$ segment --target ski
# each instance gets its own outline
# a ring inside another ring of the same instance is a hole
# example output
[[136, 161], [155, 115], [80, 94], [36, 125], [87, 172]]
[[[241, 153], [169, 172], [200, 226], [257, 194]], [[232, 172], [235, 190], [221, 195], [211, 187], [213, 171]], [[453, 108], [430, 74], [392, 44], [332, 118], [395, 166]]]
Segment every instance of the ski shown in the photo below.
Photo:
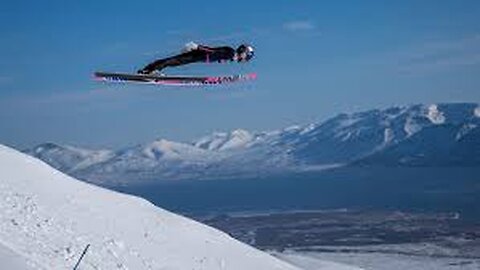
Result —
[[252, 80], [256, 78], [256, 74], [254, 73], [240, 75], [218, 76], [172, 76], [150, 75], [137, 74], [119, 73], [95, 72], [94, 76], [96, 80], [111, 82], [122, 82], [129, 83], [127, 82], [148, 84], [165, 85], [185, 85], [189, 86], [194, 85], [211, 85], [229, 83], [248, 80]]

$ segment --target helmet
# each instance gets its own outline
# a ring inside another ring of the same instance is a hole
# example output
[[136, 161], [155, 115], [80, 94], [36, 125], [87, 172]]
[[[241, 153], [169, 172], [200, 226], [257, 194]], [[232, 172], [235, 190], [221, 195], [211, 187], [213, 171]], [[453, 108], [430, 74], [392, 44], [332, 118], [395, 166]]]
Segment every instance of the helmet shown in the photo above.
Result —
[[239, 62], [244, 62], [248, 61], [252, 59], [254, 55], [254, 48], [251, 46], [247, 44], [241, 44], [236, 50], [236, 52], [238, 59]]

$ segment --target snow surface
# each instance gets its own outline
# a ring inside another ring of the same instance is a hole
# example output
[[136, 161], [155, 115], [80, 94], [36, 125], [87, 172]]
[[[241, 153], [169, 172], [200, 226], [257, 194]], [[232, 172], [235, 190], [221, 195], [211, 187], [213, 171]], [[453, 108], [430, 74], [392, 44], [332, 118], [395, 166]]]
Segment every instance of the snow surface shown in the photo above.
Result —
[[387, 145], [393, 141], [395, 137], [394, 131], [390, 128], [386, 128], [384, 131], [384, 145]]
[[302, 135], [307, 134], [312, 131], [315, 130], [316, 126], [316, 124], [310, 124], [308, 125], [301, 130], [299, 134]]
[[433, 104], [428, 107], [427, 118], [434, 124], [441, 124], [445, 123], [445, 117], [443, 113], [444, 112], [439, 111], [438, 106], [435, 104]]
[[13, 270], [18, 269], [31, 270], [39, 268], [39, 267], [40, 266], [36, 265], [27, 258], [16, 253], [14, 251], [7, 247], [0, 244], [0, 263], [1, 269], [6, 269], [10, 270], [11, 269]]
[[227, 133], [217, 132], [209, 136], [206, 136], [199, 139], [193, 143], [194, 146], [203, 149], [212, 150], [216, 150], [220, 149], [227, 139], [228, 135]]
[[228, 141], [225, 142], [221, 148], [221, 150], [232, 149], [239, 148], [245, 146], [250, 142], [253, 140], [254, 136], [248, 132], [249, 131], [238, 129], [240, 130], [234, 130], [231, 135]]
[[464, 137], [464, 136], [468, 134], [477, 127], [477, 125], [469, 124], [465, 124], [467, 125], [463, 125], [459, 131], [458, 131], [455, 139], [458, 141]]
[[151, 159], [160, 159], [171, 160], [188, 158], [192, 160], [202, 159], [205, 154], [203, 150], [189, 145], [176, 142], [169, 141], [164, 139], [160, 139], [149, 144], [143, 147], [141, 151], [145, 156]]
[[121, 194], [84, 183], [57, 171], [41, 161], [4, 146], [0, 145], [0, 257], [3, 269], [8, 262], [8, 270], [25, 269], [71, 269], [87, 244], [91, 245], [81, 265], [81, 269], [240, 269], [298, 269], [274, 257], [237, 241], [226, 234], [202, 224], [160, 209], [145, 200], [132, 196]]
[[422, 126], [417, 123], [417, 122], [410, 118], [407, 118], [407, 119], [404, 125], [404, 128], [403, 128], [407, 135], [407, 136], [411, 136], [418, 132], [422, 129]]
[[[428, 269], [443, 270], [476, 270], [480, 269], [480, 260], [474, 258], [439, 256], [408, 255], [399, 253], [388, 253], [365, 251], [367, 252], [327, 252], [323, 253], [317, 252], [290, 252], [288, 251], [283, 254], [273, 254], [282, 259], [307, 269], [319, 269], [314, 267], [323, 264], [327, 261], [333, 261], [338, 262], [341, 266], [345, 264], [354, 264], [364, 269], [373, 270], [382, 270], [386, 269], [391, 270], [424, 270]], [[352, 268], [337, 268], [340, 269], [354, 269]], [[313, 268], [308, 267], [313, 266]]]
[[340, 270], [361, 270], [361, 268], [356, 267], [329, 261], [322, 260], [313, 256], [295, 252], [286, 251], [282, 253], [271, 253], [281, 259], [303, 268], [303, 269], [307, 270], [324, 269], [328, 269], [328, 268]]
[[232, 150], [248, 146], [248, 144], [255, 140], [255, 135], [245, 130], [241, 129], [237, 129], [229, 133], [222, 132], [218, 132], [211, 134], [213, 135], [203, 137], [193, 142], [194, 146], [199, 148], [214, 151], [221, 151]]

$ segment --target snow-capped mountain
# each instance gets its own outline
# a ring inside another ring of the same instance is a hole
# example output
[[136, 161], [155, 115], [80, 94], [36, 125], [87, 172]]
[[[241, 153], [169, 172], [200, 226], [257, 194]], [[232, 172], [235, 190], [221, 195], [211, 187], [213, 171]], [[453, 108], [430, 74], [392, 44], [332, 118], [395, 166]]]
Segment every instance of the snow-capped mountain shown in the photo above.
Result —
[[69, 146], [63, 146], [52, 143], [45, 143], [27, 151], [27, 153], [41, 159], [61, 171], [68, 173], [88, 167], [94, 164], [102, 162], [113, 157], [113, 152], [108, 150], [90, 150]]
[[114, 192], [79, 181], [56, 170], [39, 160], [4, 146], [0, 145], [0, 263], [3, 269], [72, 269], [86, 246], [90, 245], [88, 251], [80, 265], [80, 269], [248, 269], [298, 269], [291, 265], [235, 240], [226, 234], [207, 226], [156, 207], [145, 200], [135, 197]]
[[94, 179], [103, 183], [108, 184], [113, 182], [118, 183], [124, 183], [138, 178], [139, 182], [159, 179], [176, 179], [180, 176], [186, 178], [198, 176], [202, 171], [207, 169], [209, 165], [221, 160], [224, 155], [196, 147], [190, 144], [173, 142], [162, 139], [150, 143], [120, 150], [111, 158], [74, 173], [84, 179]]
[[198, 179], [238, 177], [251, 177], [283, 172], [326, 168], [348, 164], [359, 165], [393, 165], [398, 166], [448, 164], [457, 166], [468, 165], [480, 165], [478, 137], [480, 122], [480, 105], [471, 103], [403, 106], [349, 114], [341, 114], [322, 123], [291, 127], [281, 130], [266, 132], [252, 132], [244, 130], [212, 134], [189, 143], [173, 142], [162, 140], [117, 151], [102, 151], [80, 150], [78, 148], [47, 145], [41, 145], [27, 152], [40, 158], [58, 169], [89, 181], [106, 184], [112, 184], [179, 179]]
[[[480, 125], [480, 118], [474, 114], [480, 105], [477, 104], [437, 104], [432, 105], [419, 105], [389, 108], [384, 110], [375, 110], [351, 114], [342, 114], [327, 121], [317, 126], [313, 125], [303, 132], [302, 140], [295, 145], [294, 155], [299, 159], [311, 164], [334, 163], [349, 163], [387, 149], [401, 143], [408, 143], [410, 139], [427, 130], [435, 129], [435, 133], [443, 133], [440, 127], [454, 127], [458, 136], [462, 136], [467, 126], [471, 129]], [[445, 138], [445, 143], [454, 138]], [[440, 136], [431, 134], [427, 136]], [[439, 144], [433, 147], [441, 147]]]
[[231, 133], [222, 133], [218, 132], [213, 134], [209, 136], [204, 137], [194, 142], [193, 145], [199, 148], [210, 150], [215, 150], [219, 151], [236, 149], [248, 147], [248, 145], [257, 139], [258, 134], [253, 134], [245, 130], [240, 129], [232, 131]]

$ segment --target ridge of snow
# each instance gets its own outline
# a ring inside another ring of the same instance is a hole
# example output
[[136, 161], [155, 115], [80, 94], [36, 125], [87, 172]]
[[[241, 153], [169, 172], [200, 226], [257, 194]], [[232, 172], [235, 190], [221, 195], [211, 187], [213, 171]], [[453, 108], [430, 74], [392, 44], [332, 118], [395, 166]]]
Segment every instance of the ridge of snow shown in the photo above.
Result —
[[407, 135], [407, 136], [411, 136], [421, 130], [421, 126], [414, 121], [409, 117], [406, 121], [403, 128]]
[[312, 131], [316, 128], [316, 124], [312, 124], [314, 123], [307, 125], [306, 127], [301, 130], [299, 134], [302, 135], [306, 134]]
[[428, 107], [427, 117], [433, 124], [437, 124], [436, 125], [445, 123], [445, 118], [444, 114], [440, 111], [439, 110], [437, 105], [435, 104], [433, 104]]
[[193, 159], [204, 154], [204, 150], [187, 144], [160, 139], [153, 142], [144, 146], [141, 152], [147, 157], [151, 159], [159, 159], [174, 160], [184, 158]]
[[476, 128], [477, 126], [478, 125], [468, 124], [467, 125], [463, 125], [462, 127], [457, 134], [455, 139], [458, 141], [466, 135], [472, 130]]
[[114, 157], [116, 152], [109, 150], [92, 150], [66, 145], [59, 145], [52, 143], [45, 143], [26, 151], [27, 153], [57, 164], [55, 165], [65, 171], [70, 171], [81, 170], [95, 164], [104, 162]]
[[214, 133], [211, 135], [203, 137], [193, 142], [193, 145], [198, 148], [214, 151], [221, 151], [232, 150], [247, 146], [257, 138], [257, 134], [253, 134], [246, 130], [242, 129], [236, 129], [229, 133], [219, 132]]
[[17, 254], [24, 254], [37, 265], [36, 269], [71, 269], [87, 244], [91, 245], [81, 264], [82, 269], [251, 269], [297, 269], [297, 268], [256, 249], [246, 245], [215, 229], [156, 207], [145, 200], [132, 196], [122, 194], [84, 183], [55, 170], [41, 161], [0, 144], [0, 243], [4, 244]]
[[474, 116], [480, 118], [480, 107], [476, 107], [478, 108], [475, 108], [474, 112]]
[[47, 143], [39, 145], [32, 150], [35, 154], [41, 154], [42, 152], [55, 150], [53, 151], [59, 151], [66, 150], [76, 154], [82, 157], [86, 157], [87, 158], [91, 156], [104, 156], [112, 152], [109, 150], [103, 150], [105, 149], [98, 150], [94, 150], [86, 149], [69, 145], [60, 145], [52, 143]]
[[293, 131], [297, 131], [301, 129], [301, 126], [299, 125], [294, 125], [287, 127], [282, 130], [286, 132]]
[[220, 148], [222, 144], [224, 144], [228, 136], [228, 134], [223, 132], [216, 132], [211, 135], [203, 137], [195, 141], [193, 144], [196, 147], [209, 150], [216, 150]]
[[225, 150], [238, 148], [246, 145], [253, 140], [254, 136], [249, 132], [245, 130], [242, 129], [238, 129], [233, 131], [230, 135], [229, 139], [221, 146], [220, 150]]
[[31, 151], [35, 153], [35, 154], [39, 154], [47, 150], [54, 148], [58, 148], [59, 146], [55, 144], [51, 143], [45, 143], [36, 147]]
[[99, 150], [97, 151], [92, 151], [89, 156], [87, 156], [84, 160], [72, 167], [72, 170], [80, 170], [88, 167], [95, 164], [107, 161], [108, 160], [113, 157], [114, 157], [114, 153], [112, 151], [106, 150]]
[[353, 125], [359, 121], [360, 119], [357, 117], [353, 115], [347, 115], [347, 118], [341, 120], [338, 127], [341, 128], [349, 127]]
[[394, 131], [390, 128], [385, 128], [384, 133], [384, 145], [386, 145], [390, 143], [394, 140], [395, 136]]

